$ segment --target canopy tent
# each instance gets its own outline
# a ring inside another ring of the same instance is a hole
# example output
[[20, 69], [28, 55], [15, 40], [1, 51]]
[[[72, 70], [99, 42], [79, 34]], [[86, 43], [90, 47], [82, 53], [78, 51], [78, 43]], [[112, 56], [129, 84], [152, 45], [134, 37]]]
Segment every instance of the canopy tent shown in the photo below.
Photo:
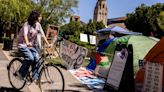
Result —
[[108, 28], [104, 28], [96, 31], [96, 33], [107, 33], [114, 32], [122, 34], [131, 35], [142, 35], [142, 33], [135, 32], [129, 31], [121, 27], [117, 26], [115, 26]]
[[148, 52], [148, 51], [158, 42], [148, 37], [139, 35], [138, 36], [132, 35], [128, 35], [130, 36], [124, 36], [116, 39], [112, 42], [109, 45], [106, 49], [105, 52], [106, 53], [109, 55], [108, 58], [108, 62], [105, 62], [107, 64], [103, 64], [104, 62], [100, 62], [100, 65], [110, 65], [110, 62], [112, 62], [115, 50], [116, 44], [120, 43], [124, 43], [128, 45], [128, 44], [132, 44], [133, 48], [133, 64], [135, 74], [136, 72], [139, 68], [138, 62], [141, 58], [142, 61], [143, 59]]

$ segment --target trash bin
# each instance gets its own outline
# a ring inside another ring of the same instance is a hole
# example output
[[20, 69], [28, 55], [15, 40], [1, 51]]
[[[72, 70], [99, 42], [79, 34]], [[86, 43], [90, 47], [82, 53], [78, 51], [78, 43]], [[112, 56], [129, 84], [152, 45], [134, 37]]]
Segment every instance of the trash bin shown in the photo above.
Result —
[[3, 39], [3, 50], [12, 50], [13, 44], [13, 40], [9, 39]]

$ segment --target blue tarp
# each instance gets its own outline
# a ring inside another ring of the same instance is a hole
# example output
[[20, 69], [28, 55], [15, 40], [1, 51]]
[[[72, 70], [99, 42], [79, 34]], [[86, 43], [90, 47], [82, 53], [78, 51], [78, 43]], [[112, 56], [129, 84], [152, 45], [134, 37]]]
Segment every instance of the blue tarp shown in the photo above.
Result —
[[98, 49], [97, 51], [100, 52], [104, 52], [105, 50], [108, 46], [115, 38], [111, 38], [113, 39], [109, 39], [104, 42]]
[[116, 32], [121, 34], [134, 35], [142, 35], [142, 33], [129, 31], [121, 27], [117, 26], [114, 26], [109, 28], [105, 28], [95, 31], [98, 33], [105, 33]]

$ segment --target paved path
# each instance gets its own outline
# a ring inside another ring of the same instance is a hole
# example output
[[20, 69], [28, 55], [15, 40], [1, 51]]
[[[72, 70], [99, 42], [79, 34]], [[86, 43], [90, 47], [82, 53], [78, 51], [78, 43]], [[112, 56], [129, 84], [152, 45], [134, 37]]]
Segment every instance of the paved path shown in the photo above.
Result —
[[[13, 58], [9, 56], [9, 52], [7, 51], [0, 50], [0, 76], [1, 74], [0, 79], [0, 92], [12, 92], [14, 91], [10, 85], [8, 80], [7, 71], [7, 67], [6, 69], [8, 62], [9, 64], [9, 60], [10, 60]], [[61, 69], [64, 76], [65, 82], [65, 92], [93, 92], [92, 90], [88, 89], [89, 88], [85, 86], [87, 85], [82, 84], [67, 71], [68, 70]], [[32, 84], [29, 86], [25, 86], [25, 88], [20, 91], [27, 92], [40, 92], [40, 91], [37, 85], [36, 86], [34, 82], [33, 84]], [[16, 90], [15, 92], [17, 92]]]
[[[9, 61], [4, 54], [2, 50], [0, 50], [0, 76], [1, 74], [0, 79], [0, 92], [13, 92], [14, 91], [11, 86], [8, 80], [7, 68], [7, 64], [8, 66]], [[25, 88], [20, 91], [26, 92], [30, 92], [30, 89], [27, 87], [23, 87]]]

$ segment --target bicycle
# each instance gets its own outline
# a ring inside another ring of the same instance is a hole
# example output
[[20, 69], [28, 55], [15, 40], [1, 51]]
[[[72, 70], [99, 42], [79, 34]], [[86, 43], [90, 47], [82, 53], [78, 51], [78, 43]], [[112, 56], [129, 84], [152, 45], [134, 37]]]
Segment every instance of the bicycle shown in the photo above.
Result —
[[[60, 69], [54, 64], [47, 62], [45, 62], [47, 57], [51, 55], [49, 54], [42, 54], [37, 65], [37, 66], [34, 67], [34, 69], [39, 69], [39, 79], [36, 81], [38, 81], [38, 85], [41, 91], [45, 91], [43, 90], [50, 91], [58, 91], [63, 92], [65, 87], [65, 83], [63, 75]], [[30, 66], [29, 70], [24, 80], [22, 80], [18, 77], [17, 73], [22, 64], [24, 58], [20, 52], [16, 54], [18, 54], [18, 57], [16, 57], [12, 59], [7, 67], [8, 71], [8, 75], [9, 81], [12, 87], [18, 90], [21, 90], [27, 83], [28, 82], [29, 86], [34, 80], [32, 74], [33, 70], [32, 72], [32, 67]]]

